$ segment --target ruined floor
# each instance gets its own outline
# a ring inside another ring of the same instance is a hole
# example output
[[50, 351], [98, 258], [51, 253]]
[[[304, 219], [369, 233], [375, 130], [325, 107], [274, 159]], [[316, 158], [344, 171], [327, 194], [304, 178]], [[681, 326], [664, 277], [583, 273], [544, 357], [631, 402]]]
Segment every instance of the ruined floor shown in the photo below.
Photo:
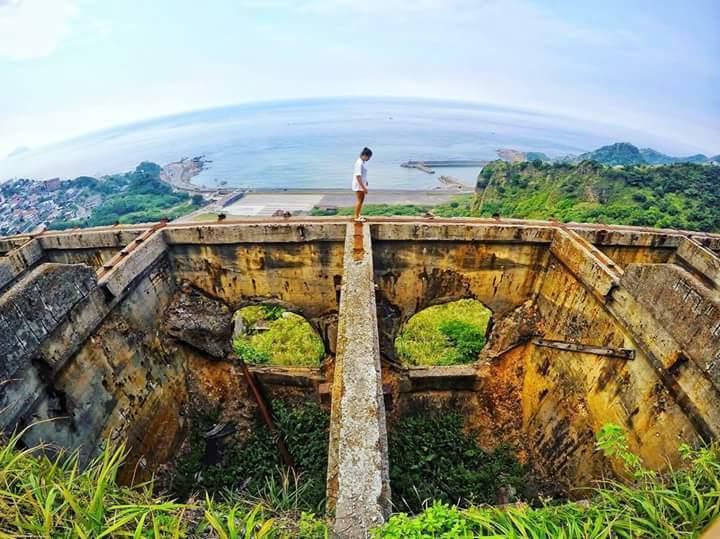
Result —
[[[720, 235], [597, 225], [563, 225], [553, 222], [459, 219], [417, 221], [413, 218], [376, 218], [361, 226], [336, 217], [99, 228], [0, 239], [0, 415], [0, 425], [7, 431], [30, 425], [22, 440], [28, 445], [44, 442], [79, 450], [84, 460], [96, 454], [103, 443], [127, 443], [130, 453], [125, 479], [145, 477], [174, 459], [188, 436], [188, 410], [216, 404], [222, 408], [222, 418], [241, 434], [251, 429], [258, 410], [231, 352], [232, 312], [249, 304], [272, 303], [303, 315], [321, 336], [328, 356], [317, 368], [252, 368], [268, 395], [315, 399], [331, 410], [328, 481], [328, 502], [337, 517], [335, 532], [344, 537], [361, 537], [388, 514], [391, 486], [388, 479], [387, 432], [400, 417], [418, 407], [459, 410], [484, 449], [509, 442], [538, 475], [569, 488], [588, 485], [613, 467], [594, 451], [595, 434], [608, 421], [627, 429], [632, 450], [655, 470], [677, 463], [679, 443], [715, 440], [720, 432]], [[398, 362], [392, 343], [410, 316], [429, 306], [462, 298], [476, 298], [493, 311], [487, 344], [475, 364], [455, 367], [405, 368]]]

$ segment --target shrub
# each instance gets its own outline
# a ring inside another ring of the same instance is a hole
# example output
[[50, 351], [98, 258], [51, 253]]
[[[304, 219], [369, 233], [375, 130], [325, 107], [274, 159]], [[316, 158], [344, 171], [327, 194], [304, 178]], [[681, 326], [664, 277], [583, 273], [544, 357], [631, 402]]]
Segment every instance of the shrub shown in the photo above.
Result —
[[[306, 319], [299, 315], [285, 311], [282, 307], [275, 305], [256, 305], [240, 309], [234, 316], [240, 316], [246, 328], [246, 335], [235, 339], [233, 345], [236, 352], [242, 359], [250, 363], [296, 366], [317, 366], [325, 355], [324, 342]], [[266, 328], [259, 332], [257, 326], [261, 323], [265, 324]]]
[[478, 503], [495, 503], [499, 488], [509, 486], [521, 491], [526, 469], [517, 461], [509, 447], [503, 446], [492, 452], [486, 452], [477, 445], [476, 436], [463, 431], [463, 419], [460, 414], [444, 410], [403, 418], [389, 433], [390, 476], [394, 506], [413, 512], [420, 510], [427, 501], [438, 500], [463, 506]]
[[479, 353], [485, 345], [485, 338], [484, 331], [475, 326], [461, 320], [452, 319], [441, 322], [439, 326], [440, 332], [447, 337], [451, 344], [457, 349], [459, 363], [468, 363], [476, 360]]
[[271, 362], [271, 357], [265, 352], [257, 349], [248, 341], [241, 339], [236, 339], [233, 344], [234, 351], [235, 351], [239, 358], [248, 363], [255, 364], [266, 364]]
[[415, 314], [402, 329], [395, 341], [395, 349], [400, 359], [407, 365], [452, 365], [474, 361], [484, 344], [484, 338], [492, 312], [477, 300], [464, 299], [453, 302], [429, 307]]
[[297, 467], [298, 476], [294, 476], [286, 469], [279, 456], [276, 440], [264, 424], [258, 421], [247, 440], [242, 443], [228, 443], [221, 447], [213, 462], [207, 462], [208, 441], [201, 435], [217, 421], [218, 413], [193, 415], [188, 451], [178, 459], [176, 478], [173, 484], [173, 492], [182, 499], [186, 499], [192, 492], [205, 491], [215, 495], [229, 490], [241, 495], [265, 499], [274, 499], [273, 506], [278, 507], [283, 495], [287, 506], [288, 492], [296, 507], [303, 510], [316, 511], [322, 508], [325, 495], [325, 479], [327, 466], [329, 415], [317, 403], [294, 402], [277, 400], [272, 402], [273, 416], [276, 428], [285, 442]]

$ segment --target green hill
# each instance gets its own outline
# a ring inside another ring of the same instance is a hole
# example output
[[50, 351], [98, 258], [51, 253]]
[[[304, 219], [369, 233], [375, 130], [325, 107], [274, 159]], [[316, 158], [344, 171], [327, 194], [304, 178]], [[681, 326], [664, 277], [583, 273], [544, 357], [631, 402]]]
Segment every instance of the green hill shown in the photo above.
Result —
[[630, 143], [622, 142], [604, 146], [596, 150], [582, 154], [573, 160], [579, 162], [587, 160], [592, 160], [602, 164], [609, 165], [645, 164], [646, 162], [638, 148]]
[[[485, 167], [478, 177], [477, 189], [478, 194], [472, 214], [487, 216], [498, 214], [503, 217], [547, 219], [552, 218], [567, 222], [595, 222], [689, 229], [707, 231], [720, 231], [720, 167], [683, 163], [662, 166], [634, 165], [616, 168], [585, 160], [577, 165], [565, 163], [548, 164], [537, 161], [512, 164], [496, 160]], [[622, 155], [634, 153], [626, 148], [616, 148], [613, 155], [605, 154], [616, 161]]]
[[[709, 164], [718, 157], [710, 158], [703, 154], [696, 154], [684, 157], [676, 157], [665, 154], [651, 148], [645, 148], [639, 149], [629, 142], [620, 142], [601, 147], [595, 150], [578, 155], [571, 155], [554, 160], [558, 162], [577, 164], [587, 160], [595, 161], [602, 164], [612, 166], [641, 164], [660, 165], [679, 163]], [[528, 160], [533, 160], [528, 152]]]

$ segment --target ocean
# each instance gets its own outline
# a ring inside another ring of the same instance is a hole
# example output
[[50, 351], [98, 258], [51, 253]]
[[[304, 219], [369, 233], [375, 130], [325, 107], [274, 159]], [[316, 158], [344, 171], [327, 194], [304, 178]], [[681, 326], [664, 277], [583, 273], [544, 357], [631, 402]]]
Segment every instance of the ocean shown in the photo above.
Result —
[[406, 160], [485, 160], [497, 158], [496, 149], [504, 148], [543, 152], [552, 157], [587, 151], [614, 140], [597, 129], [566, 119], [506, 108], [465, 103], [415, 99], [337, 98], [248, 104], [181, 114], [105, 130], [0, 160], [0, 182], [17, 176], [44, 179], [54, 177], [71, 178], [82, 175], [97, 176], [130, 170], [145, 159], [163, 165], [183, 158], [203, 155], [211, 161], [207, 169], [194, 179], [194, 183], [210, 187], [222, 185], [253, 188], [347, 188], [350, 184], [353, 164], [363, 146], [371, 147], [375, 154], [369, 165], [370, 188], [399, 189], [431, 189], [440, 185], [438, 179], [441, 174], [455, 177], [470, 185], [474, 184], [479, 168], [441, 168], [433, 175], [399, 166]]

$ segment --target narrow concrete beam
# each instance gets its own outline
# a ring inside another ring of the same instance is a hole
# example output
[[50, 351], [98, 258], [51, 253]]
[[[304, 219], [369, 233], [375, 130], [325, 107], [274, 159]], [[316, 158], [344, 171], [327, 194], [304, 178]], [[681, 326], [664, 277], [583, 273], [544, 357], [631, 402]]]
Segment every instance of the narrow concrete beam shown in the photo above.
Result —
[[158, 230], [146, 240], [142, 243], [115, 266], [102, 276], [98, 283], [99, 286], [104, 286], [113, 296], [118, 297], [122, 296], [131, 283], [167, 251], [167, 245], [161, 230]]
[[551, 253], [577, 277], [600, 301], [605, 301], [611, 291], [618, 286], [620, 273], [612, 261], [576, 233], [567, 229], [557, 228], [550, 249]]
[[340, 304], [340, 317], [338, 333], [338, 344], [332, 392], [328, 474], [328, 509], [335, 512], [334, 535], [341, 538], [364, 538], [369, 536], [369, 530], [383, 523], [390, 510], [390, 493], [385, 415], [382, 387], [370, 230], [368, 224], [354, 223], [347, 226], [344, 261], [344, 272]]
[[705, 280], [715, 288], [720, 290], [720, 259], [711, 250], [704, 247], [692, 239], [684, 238], [677, 250], [675, 254], [683, 263], [703, 276]]

